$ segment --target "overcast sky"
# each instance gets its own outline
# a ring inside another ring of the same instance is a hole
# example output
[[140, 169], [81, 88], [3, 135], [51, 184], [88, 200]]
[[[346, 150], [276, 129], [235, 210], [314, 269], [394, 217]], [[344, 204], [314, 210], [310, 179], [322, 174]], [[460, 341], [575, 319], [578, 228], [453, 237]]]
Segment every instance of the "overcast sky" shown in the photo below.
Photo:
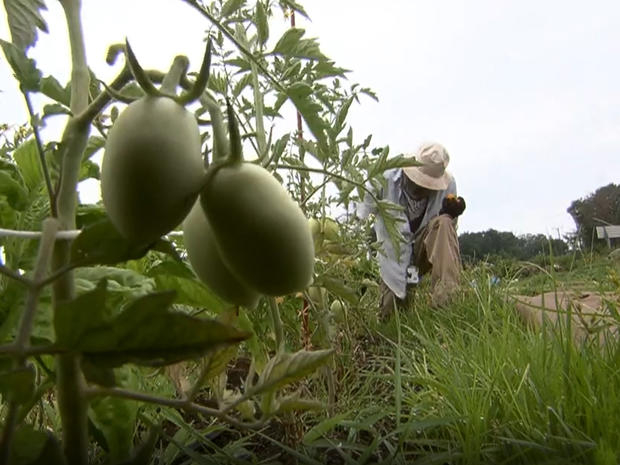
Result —
[[[318, 37], [323, 51], [339, 65], [352, 70], [349, 79], [375, 90], [380, 103], [367, 99], [351, 110], [351, 122], [359, 140], [373, 133], [373, 145], [389, 145], [393, 154], [413, 152], [424, 140], [441, 142], [451, 154], [450, 169], [456, 178], [459, 192], [469, 205], [460, 222], [459, 232], [493, 229], [518, 233], [558, 234], [574, 231], [574, 223], [566, 211], [571, 202], [611, 182], [620, 183], [620, 3], [616, 0], [382, 0], [308, 0], [303, 3], [312, 21], [297, 16], [297, 26], [306, 28], [309, 36]], [[102, 79], [112, 78], [118, 69], [108, 67], [103, 59], [108, 45], [128, 37], [144, 67], [167, 69], [174, 54], [185, 53], [195, 69], [200, 62], [206, 20], [178, 0], [83, 0], [83, 16], [89, 64]], [[47, 0], [50, 35], [43, 35], [32, 53], [42, 71], [67, 81], [69, 65], [62, 12], [56, 0]], [[26, 121], [23, 104], [3, 55], [0, 61], [0, 122], [16, 123]], [[276, 35], [288, 25], [285, 18], [275, 17], [271, 27]], [[2, 10], [0, 37], [10, 39]]]

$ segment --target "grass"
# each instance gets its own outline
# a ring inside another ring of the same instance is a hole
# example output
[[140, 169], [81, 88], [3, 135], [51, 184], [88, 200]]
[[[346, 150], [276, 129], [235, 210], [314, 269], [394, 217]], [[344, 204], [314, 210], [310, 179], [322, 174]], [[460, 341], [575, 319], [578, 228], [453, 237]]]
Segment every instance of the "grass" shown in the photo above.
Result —
[[[383, 326], [371, 323], [362, 331], [367, 335], [363, 348], [340, 354], [339, 399], [337, 410], [343, 415], [315, 441], [304, 444], [307, 454], [316, 449], [338, 451], [342, 463], [427, 463], [481, 464], [572, 463], [617, 464], [620, 460], [620, 349], [617, 343], [602, 345], [594, 338], [582, 347], [574, 346], [564, 329], [536, 333], [524, 327], [506, 296], [507, 292], [540, 292], [576, 282], [590, 289], [619, 290], [612, 278], [618, 266], [602, 260], [558, 273], [538, 272], [524, 279], [492, 285], [488, 270], [482, 267], [469, 271], [464, 281], [477, 284], [467, 286], [459, 300], [447, 310], [429, 310], [424, 292], [420, 292], [411, 308]], [[359, 309], [358, 321], [371, 321], [367, 309]], [[324, 426], [328, 420], [314, 419]]]
[[[565, 328], [535, 332], [523, 326], [507, 294], [532, 294], [564, 287], [620, 292], [619, 265], [602, 258], [572, 258], [559, 270], [524, 263], [505, 270], [499, 283], [494, 283], [495, 270], [486, 263], [465, 272], [462, 295], [447, 309], [430, 310], [426, 289], [421, 286], [410, 308], [398, 312], [390, 321], [379, 323], [376, 289], [369, 289], [357, 306], [349, 307], [344, 319], [332, 327], [337, 354], [332, 368], [336, 386], [336, 402], [332, 411], [299, 414], [276, 420], [266, 429], [255, 433], [235, 431], [220, 424], [217, 435], [201, 441], [205, 431], [186, 430], [202, 446], [180, 454], [174, 463], [391, 464], [576, 464], [617, 465], [620, 461], [620, 345], [615, 341], [602, 345], [596, 337], [579, 347], [574, 345]], [[318, 374], [303, 387], [310, 396], [328, 399], [328, 384], [324, 375]], [[177, 438], [178, 450], [187, 442]]]

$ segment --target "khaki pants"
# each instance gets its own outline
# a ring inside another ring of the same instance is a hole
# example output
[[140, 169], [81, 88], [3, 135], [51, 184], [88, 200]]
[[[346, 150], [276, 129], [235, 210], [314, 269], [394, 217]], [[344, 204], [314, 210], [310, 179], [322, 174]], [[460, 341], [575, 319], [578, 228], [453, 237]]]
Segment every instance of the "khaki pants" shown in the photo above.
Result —
[[[442, 307], [447, 305], [458, 288], [462, 266], [457, 235], [453, 220], [449, 215], [439, 215], [431, 220], [425, 227], [416, 234], [415, 241], [413, 262], [418, 268], [420, 276], [430, 272], [432, 295], [432, 307]], [[408, 285], [406, 299], [399, 299], [382, 281], [381, 286], [381, 313], [384, 317], [391, 314], [395, 304], [400, 307], [408, 306], [411, 290]]]

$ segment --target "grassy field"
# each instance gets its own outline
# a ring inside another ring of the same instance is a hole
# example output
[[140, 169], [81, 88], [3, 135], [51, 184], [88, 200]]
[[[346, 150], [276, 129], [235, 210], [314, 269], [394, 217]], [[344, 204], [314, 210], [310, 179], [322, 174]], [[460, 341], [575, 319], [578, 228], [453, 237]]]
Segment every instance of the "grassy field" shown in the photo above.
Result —
[[[274, 422], [267, 430], [251, 433], [234, 431], [224, 427], [212, 432], [206, 448], [213, 463], [257, 463], [360, 464], [364, 463], [425, 464], [617, 464], [620, 460], [620, 349], [615, 340], [603, 345], [595, 337], [577, 348], [564, 328], [534, 332], [522, 324], [508, 295], [531, 294], [568, 287], [620, 293], [620, 265], [602, 257], [565, 257], [558, 272], [530, 264], [518, 264], [501, 270], [502, 278], [496, 283], [497, 267], [485, 264], [466, 271], [462, 294], [450, 308], [438, 310], [429, 309], [425, 287], [421, 286], [411, 307], [384, 323], [376, 320], [377, 296], [372, 290], [364, 295], [357, 307], [349, 308], [343, 321], [334, 325], [334, 341], [338, 350], [332, 369], [336, 400], [326, 411], [291, 416]], [[304, 388], [320, 399], [329, 399], [325, 372], [309, 382]]]

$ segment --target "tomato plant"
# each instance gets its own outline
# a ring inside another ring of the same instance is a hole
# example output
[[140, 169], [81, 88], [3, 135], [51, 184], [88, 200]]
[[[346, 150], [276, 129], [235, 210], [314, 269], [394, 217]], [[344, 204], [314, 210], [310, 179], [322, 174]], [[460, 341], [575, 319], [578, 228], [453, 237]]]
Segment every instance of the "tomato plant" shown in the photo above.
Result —
[[[328, 321], [303, 291], [311, 282], [328, 292], [321, 306], [327, 312], [329, 299], [336, 319], [346, 318], [346, 305], [355, 305], [357, 279], [342, 271], [363, 240], [362, 226], [350, 218], [350, 207], [387, 168], [410, 163], [402, 157], [387, 158], [388, 148], [370, 149], [371, 137], [358, 144], [346, 119], [351, 105], [372, 91], [355, 84], [345, 88], [346, 72], [322, 53], [316, 39], [305, 38], [303, 29], [291, 27], [278, 40], [270, 40], [269, 19], [279, 12], [308, 16], [303, 7], [293, 0], [185, 2], [208, 21], [208, 43], [202, 65], [192, 74], [186, 57], [176, 56], [167, 72], [142, 69], [128, 44], [111, 44], [107, 62], [124, 59], [125, 65], [110, 83], [101, 82], [88, 67], [80, 16], [81, 0], [60, 0], [66, 16], [72, 51], [71, 81], [63, 85], [53, 76], [46, 76], [28, 54], [42, 28], [44, 0], [4, 0], [12, 40], [0, 43], [30, 112], [29, 126], [12, 131], [4, 126], [0, 160], [0, 216], [4, 229], [0, 238], [4, 261], [0, 265], [0, 395], [3, 403], [0, 463], [148, 463], [164, 420], [179, 423], [178, 411], [243, 428], [261, 428], [276, 416], [294, 410], [323, 408], [321, 403], [301, 397], [292, 387], [332, 358]], [[227, 367], [241, 351], [250, 358], [246, 381], [232, 390], [226, 388]], [[96, 204], [80, 204], [76, 185], [87, 178], [100, 179], [103, 201]], [[316, 342], [320, 350], [305, 349], [298, 336], [309, 331], [307, 308], [312, 307], [325, 335]], [[195, 368], [175, 394], [160, 369], [181, 362]], [[66, 118], [61, 140], [44, 140], [41, 133], [44, 118]], [[276, 124], [291, 104], [306, 124], [287, 131]], [[320, 251], [307, 218], [320, 218]], [[344, 212], [344, 229], [328, 218], [335, 211]], [[91, 157], [103, 148], [105, 152], [101, 168]], [[46, 105], [36, 109], [30, 96], [38, 94]], [[243, 145], [246, 161], [239, 159]], [[378, 203], [387, 212], [392, 206]]]

